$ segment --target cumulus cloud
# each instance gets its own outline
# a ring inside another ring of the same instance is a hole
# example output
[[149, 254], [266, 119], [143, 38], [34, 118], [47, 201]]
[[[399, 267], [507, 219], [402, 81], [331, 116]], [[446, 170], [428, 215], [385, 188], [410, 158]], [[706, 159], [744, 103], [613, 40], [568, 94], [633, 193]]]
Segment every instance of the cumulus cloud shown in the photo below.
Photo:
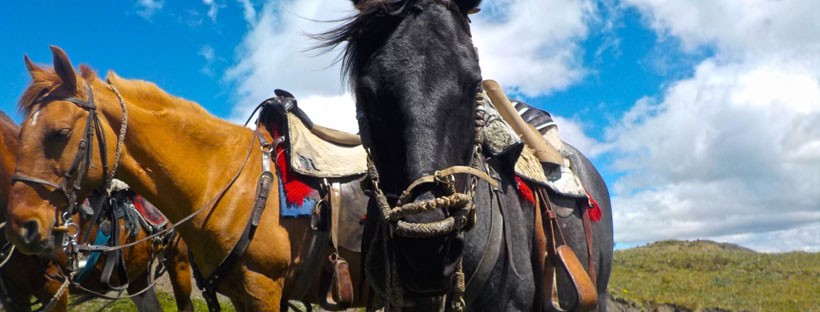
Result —
[[[820, 250], [820, 132], [820, 26], [812, 13], [820, 9], [815, 1], [755, 2], [714, 1], [683, 4], [673, 2], [629, 1], [639, 9], [649, 25], [659, 34], [671, 40], [678, 40], [690, 51], [706, 48], [716, 50], [714, 55], [698, 64], [692, 77], [672, 83], [660, 99], [642, 98], [618, 123], [607, 130], [608, 139], [616, 145], [613, 166], [626, 173], [613, 187], [617, 241], [627, 243], [672, 238], [716, 238], [755, 245], [758, 249], [770, 251], [789, 249]], [[787, 245], [780, 242], [778, 237], [795, 239]]]
[[583, 54], [579, 43], [588, 35], [588, 22], [596, 11], [594, 4], [590, 1], [544, 0], [518, 0], [516, 1], [485, 1], [482, 5], [483, 12], [473, 17], [473, 28], [474, 40], [479, 52], [482, 71], [484, 77], [502, 82], [506, 89], [530, 96], [546, 95], [556, 90], [564, 89], [581, 79], [585, 74], [581, 58]]
[[272, 1], [265, 4], [257, 14], [252, 7], [245, 7], [246, 19], [252, 19], [251, 28], [242, 43], [237, 57], [238, 63], [227, 71], [226, 78], [237, 83], [237, 90], [239, 102], [234, 108], [231, 119], [244, 121], [256, 104], [273, 95], [274, 89], [278, 88], [290, 91], [298, 98], [300, 107], [307, 111], [316, 122], [331, 127], [352, 132], [358, 132], [355, 120], [355, 110], [352, 97], [346, 93], [341, 81], [340, 67], [335, 61], [337, 53], [333, 52], [322, 54], [309, 49], [318, 43], [307, 36], [323, 32], [339, 24], [318, 22], [337, 19], [353, 14], [353, 7], [349, 1], [329, 0], [316, 1]]
[[[314, 43], [305, 35], [324, 32], [339, 24], [317, 22], [342, 18], [354, 13], [350, 1], [328, 0], [298, 1], [269, 1], [257, 13], [249, 0], [240, 0], [251, 28], [242, 43], [237, 57], [238, 63], [228, 71], [226, 78], [237, 83], [239, 101], [232, 114], [233, 120], [243, 120], [258, 102], [272, 95], [273, 88], [283, 88], [293, 92], [300, 100], [300, 105], [323, 123], [353, 132], [357, 131], [353, 100], [340, 81], [340, 67], [334, 63], [337, 53], [333, 52], [316, 56], [315, 52], [306, 52]], [[580, 63], [578, 42], [584, 38], [588, 32], [585, 21], [595, 9], [590, 1], [534, 0], [497, 1], [485, 1], [482, 13], [472, 16], [475, 41], [481, 56], [482, 71], [485, 77], [500, 81], [511, 91], [533, 96], [546, 94], [554, 90], [565, 88], [583, 77], [584, 73]]]

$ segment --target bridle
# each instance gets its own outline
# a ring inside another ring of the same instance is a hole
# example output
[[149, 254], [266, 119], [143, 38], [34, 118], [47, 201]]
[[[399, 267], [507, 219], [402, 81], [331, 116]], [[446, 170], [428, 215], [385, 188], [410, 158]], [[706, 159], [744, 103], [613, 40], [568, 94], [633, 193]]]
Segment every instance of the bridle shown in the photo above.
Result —
[[79, 143], [77, 152], [71, 165], [58, 183], [20, 173], [19, 168], [11, 178], [12, 182], [21, 182], [44, 186], [59, 191], [66, 198], [67, 207], [61, 216], [59, 210], [55, 209], [56, 221], [53, 231], [57, 233], [66, 233], [69, 240], [62, 242], [62, 247], [67, 253], [76, 246], [76, 239], [79, 234], [79, 225], [71, 221], [71, 216], [77, 212], [77, 199], [84, 176], [88, 174], [89, 169], [93, 167], [92, 160], [94, 135], [97, 139], [100, 157], [102, 164], [103, 182], [94, 190], [105, 195], [115, 175], [127, 126], [127, 112], [123, 99], [114, 86], [109, 84], [109, 88], [115, 93], [119, 100], [123, 110], [123, 122], [117, 141], [115, 161], [113, 170], [109, 171], [106, 142], [90, 83], [86, 82], [87, 100], [74, 97], [68, 97], [52, 95], [46, 92], [35, 100], [35, 104], [40, 103], [41, 107], [50, 103], [58, 101], [69, 102], [88, 112], [82, 138]]
[[[433, 174], [420, 177], [411, 183], [397, 196], [385, 194], [380, 185], [379, 173], [373, 161], [369, 144], [370, 130], [367, 115], [361, 106], [357, 107], [357, 117], [367, 153], [367, 165], [368, 187], [374, 198], [380, 212], [378, 217], [375, 236], [381, 235], [384, 260], [386, 307], [388, 311], [401, 310], [404, 305], [404, 291], [398, 278], [396, 249], [387, 246], [395, 237], [418, 238], [438, 237], [468, 230], [476, 223], [476, 214], [474, 200], [479, 178], [497, 188], [498, 182], [488, 174], [489, 169], [483, 158], [482, 145], [484, 140], [485, 111], [483, 93], [479, 88], [475, 98], [475, 124], [471, 160], [468, 166], [458, 165], [436, 170]], [[466, 307], [464, 296], [466, 286], [461, 257], [459, 256], [457, 270], [453, 276], [453, 291], [452, 310], [463, 311]], [[450, 213], [443, 220], [426, 223], [411, 223], [400, 220], [405, 217], [438, 209], [444, 209]], [[441, 190], [444, 195], [421, 201], [413, 201], [414, 190], [423, 185], [430, 185]], [[467, 33], [470, 34], [468, 17], [453, 0], [435, 0], [434, 2], [445, 6], [463, 19]], [[471, 178], [466, 192], [460, 192], [456, 189], [455, 176], [460, 174], [467, 175]], [[401, 13], [410, 1], [406, 0], [388, 1], [390, 5], [403, 2], [399, 10], [386, 13], [395, 16]], [[388, 197], [397, 198], [392, 204]]]

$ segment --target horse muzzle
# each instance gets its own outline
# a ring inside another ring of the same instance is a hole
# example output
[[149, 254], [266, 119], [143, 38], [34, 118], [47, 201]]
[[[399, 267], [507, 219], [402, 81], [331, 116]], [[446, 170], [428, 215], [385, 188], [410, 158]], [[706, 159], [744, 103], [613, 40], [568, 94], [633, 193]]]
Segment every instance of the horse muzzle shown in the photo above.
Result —
[[42, 227], [40, 221], [36, 219], [27, 219], [20, 222], [16, 222], [7, 226], [6, 231], [7, 238], [16, 246], [18, 250], [26, 254], [48, 254], [54, 250], [54, 244], [55, 240], [48, 229]]

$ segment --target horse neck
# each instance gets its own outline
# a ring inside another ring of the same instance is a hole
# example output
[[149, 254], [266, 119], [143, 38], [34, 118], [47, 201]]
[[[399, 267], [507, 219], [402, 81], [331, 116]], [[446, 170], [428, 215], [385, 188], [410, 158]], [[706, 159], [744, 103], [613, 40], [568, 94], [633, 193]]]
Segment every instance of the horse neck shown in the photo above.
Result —
[[[147, 98], [123, 88], [121, 92], [128, 111], [127, 132], [124, 142], [117, 177], [129, 184], [133, 189], [158, 207], [173, 221], [181, 219], [212, 200], [214, 196], [224, 188], [241, 166], [253, 137], [250, 130], [219, 119], [181, 99], [173, 97], [157, 97]], [[118, 100], [111, 95], [112, 99], [104, 101], [106, 105], [100, 108], [114, 132], [108, 142], [109, 146], [114, 146], [121, 125], [122, 111]]]

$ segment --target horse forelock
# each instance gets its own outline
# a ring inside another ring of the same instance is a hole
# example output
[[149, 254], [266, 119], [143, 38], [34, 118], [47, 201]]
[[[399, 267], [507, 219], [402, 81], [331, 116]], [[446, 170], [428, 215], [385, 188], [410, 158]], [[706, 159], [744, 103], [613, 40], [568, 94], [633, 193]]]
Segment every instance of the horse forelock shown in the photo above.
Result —
[[[29, 115], [37, 104], [36, 100], [42, 95], [52, 91], [62, 84], [62, 80], [52, 67], [40, 66], [39, 70], [31, 71], [32, 81], [23, 93], [18, 103], [18, 111], [25, 116]], [[86, 65], [80, 65], [81, 77], [89, 83], [94, 81], [97, 77], [95, 71]], [[85, 95], [85, 87], [74, 90], [79, 97]]]

